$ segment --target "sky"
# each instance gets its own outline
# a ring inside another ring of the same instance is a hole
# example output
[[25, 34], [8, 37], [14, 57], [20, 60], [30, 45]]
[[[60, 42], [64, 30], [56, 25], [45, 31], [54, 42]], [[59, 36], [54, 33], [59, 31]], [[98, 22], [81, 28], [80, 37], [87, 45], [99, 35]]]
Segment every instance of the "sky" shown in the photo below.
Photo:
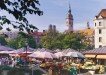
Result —
[[[50, 24], [55, 25], [56, 25], [57, 30], [61, 32], [65, 31], [68, 27], [66, 25], [66, 16], [69, 8], [69, 4], [70, 2], [72, 14], [74, 18], [74, 25], [73, 25], [75, 30], [82, 29], [86, 28], [87, 24], [86, 24], [88, 20], [90, 22], [90, 26], [93, 27], [93, 20], [96, 15], [103, 9], [106, 9], [106, 0], [39, 0], [40, 4], [39, 8], [44, 12], [42, 16], [34, 15], [27, 15], [27, 19], [30, 21], [28, 22], [36, 26], [39, 30], [40, 31], [42, 31], [48, 29], [48, 27]], [[0, 13], [1, 14], [9, 15], [7, 13], [1, 12]], [[11, 16], [8, 17], [11, 18]]]

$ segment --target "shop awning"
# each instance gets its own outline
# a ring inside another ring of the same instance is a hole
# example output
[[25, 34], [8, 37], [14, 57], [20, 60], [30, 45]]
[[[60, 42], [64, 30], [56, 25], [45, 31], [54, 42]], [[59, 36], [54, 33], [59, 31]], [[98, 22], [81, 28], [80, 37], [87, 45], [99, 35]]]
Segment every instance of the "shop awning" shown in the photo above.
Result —
[[97, 55], [97, 57], [95, 58], [100, 59], [106, 59], [106, 55]]
[[96, 55], [90, 54], [86, 54], [85, 57], [88, 58], [95, 58]]

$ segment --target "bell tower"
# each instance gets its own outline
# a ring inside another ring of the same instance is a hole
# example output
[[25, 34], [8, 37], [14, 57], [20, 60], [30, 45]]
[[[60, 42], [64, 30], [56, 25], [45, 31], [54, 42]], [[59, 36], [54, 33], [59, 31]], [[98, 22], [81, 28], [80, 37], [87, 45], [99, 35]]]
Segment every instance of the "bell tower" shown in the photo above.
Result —
[[71, 7], [69, 3], [69, 8], [66, 19], [66, 24], [68, 27], [68, 32], [73, 32], [73, 15], [71, 13]]

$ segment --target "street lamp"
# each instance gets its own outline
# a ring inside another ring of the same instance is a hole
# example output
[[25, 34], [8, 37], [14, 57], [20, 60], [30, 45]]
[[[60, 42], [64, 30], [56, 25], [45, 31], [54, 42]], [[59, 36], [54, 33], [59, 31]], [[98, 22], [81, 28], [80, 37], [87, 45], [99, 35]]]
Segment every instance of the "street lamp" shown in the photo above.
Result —
[[26, 54], [25, 52], [26, 56], [25, 54], [26, 58], [26, 63], [27, 61], [27, 53], [28, 45], [27, 38], [25, 44], [25, 48]]

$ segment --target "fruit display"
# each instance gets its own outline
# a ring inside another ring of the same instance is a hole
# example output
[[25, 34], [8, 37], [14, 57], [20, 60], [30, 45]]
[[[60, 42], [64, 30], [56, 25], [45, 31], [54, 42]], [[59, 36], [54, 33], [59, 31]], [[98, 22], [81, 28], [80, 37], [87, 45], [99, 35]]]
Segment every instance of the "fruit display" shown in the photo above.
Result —
[[101, 74], [105, 72], [105, 67], [102, 65], [100, 65], [99, 75], [100, 74]]

